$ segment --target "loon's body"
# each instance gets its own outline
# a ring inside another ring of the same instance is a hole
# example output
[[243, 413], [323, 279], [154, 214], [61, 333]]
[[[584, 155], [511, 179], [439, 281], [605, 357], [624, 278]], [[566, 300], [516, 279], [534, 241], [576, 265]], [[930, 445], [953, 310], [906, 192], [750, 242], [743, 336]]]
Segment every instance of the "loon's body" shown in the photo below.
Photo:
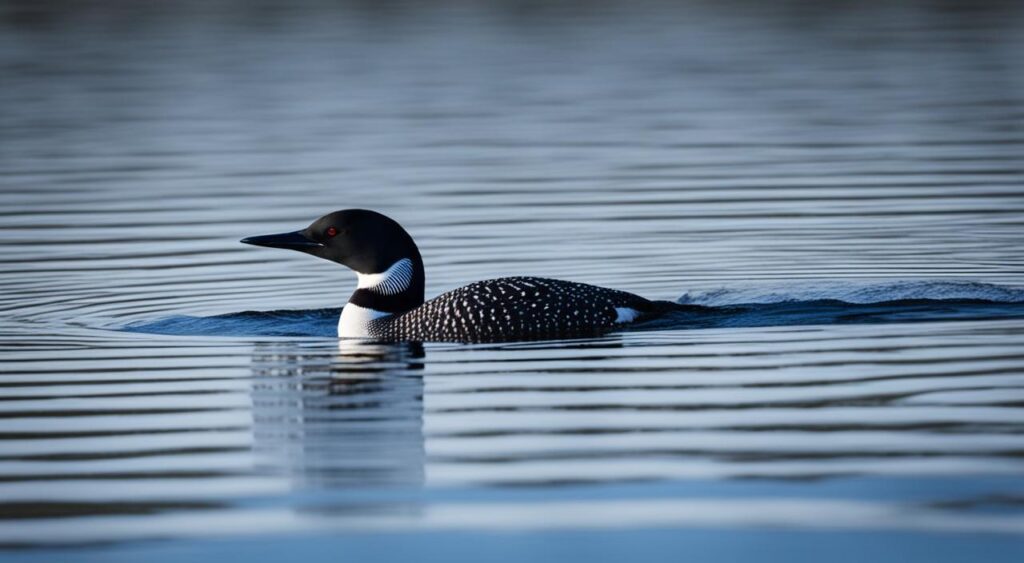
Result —
[[[540, 340], [600, 335], [619, 324], [633, 321], [645, 311], [653, 311], [653, 303], [625, 292], [578, 283], [534, 277], [508, 277], [481, 281], [444, 293], [407, 312], [393, 315], [381, 314], [374, 309], [360, 306], [350, 300], [343, 310], [339, 323], [339, 337], [366, 337], [388, 341], [491, 342], [517, 340]], [[373, 288], [365, 288], [353, 296], [357, 301], [378, 299], [360, 292], [374, 292]]]
[[520, 341], [594, 336], [646, 316], [673, 308], [676, 304], [649, 300], [626, 292], [573, 282], [533, 277], [507, 277], [476, 282], [424, 302], [424, 267], [418, 249], [412, 239], [398, 223], [378, 213], [365, 210], [344, 210], [324, 216], [302, 231], [242, 239], [249, 244], [302, 251], [351, 267], [358, 275], [357, 287], [342, 311], [338, 325], [338, 336], [342, 338], [364, 338], [382, 341], [482, 342]]

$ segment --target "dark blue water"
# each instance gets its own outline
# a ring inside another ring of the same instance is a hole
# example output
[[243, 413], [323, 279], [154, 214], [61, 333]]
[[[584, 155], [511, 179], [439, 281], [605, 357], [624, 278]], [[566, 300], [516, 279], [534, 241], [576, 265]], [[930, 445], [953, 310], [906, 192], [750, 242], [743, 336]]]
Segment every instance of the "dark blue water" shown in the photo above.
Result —
[[[1024, 12], [1016, 3], [823, 2], [384, 2], [187, 0], [172, 3], [9, 2], [0, 7], [0, 560], [60, 561], [327, 560], [449, 561], [1021, 561], [1024, 550]], [[335, 340], [336, 317], [356, 283], [350, 271], [307, 256], [239, 245], [243, 236], [299, 229], [327, 211], [348, 207], [374, 208], [402, 222], [424, 253], [428, 297], [483, 279], [526, 274], [595, 284], [681, 304], [680, 312], [597, 338], [529, 343], [388, 345]]]

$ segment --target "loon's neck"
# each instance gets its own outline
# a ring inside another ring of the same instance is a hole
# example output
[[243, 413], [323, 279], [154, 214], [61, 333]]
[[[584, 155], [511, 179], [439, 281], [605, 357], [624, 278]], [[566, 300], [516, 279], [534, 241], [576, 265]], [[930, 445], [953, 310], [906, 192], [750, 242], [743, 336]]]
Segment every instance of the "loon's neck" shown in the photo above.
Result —
[[368, 323], [377, 319], [403, 313], [422, 305], [424, 301], [425, 276], [422, 261], [418, 254], [410, 258], [403, 258], [395, 262], [383, 272], [375, 273], [357, 273], [358, 281], [357, 287], [342, 312], [338, 326], [338, 337], [366, 338], [371, 336], [368, 331]]

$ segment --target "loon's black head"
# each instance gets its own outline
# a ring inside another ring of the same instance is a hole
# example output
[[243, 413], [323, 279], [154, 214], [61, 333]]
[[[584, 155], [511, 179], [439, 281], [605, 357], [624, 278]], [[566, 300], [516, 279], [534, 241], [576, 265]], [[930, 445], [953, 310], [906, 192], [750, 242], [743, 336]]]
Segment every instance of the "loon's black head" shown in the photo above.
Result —
[[418, 249], [410, 235], [395, 221], [377, 212], [360, 209], [350, 209], [334, 212], [320, 217], [303, 230], [278, 234], [249, 237], [241, 240], [242, 243], [259, 246], [297, 250], [344, 265], [360, 274], [373, 274], [383, 272], [399, 260], [406, 258], [412, 260], [422, 272], [422, 262]]

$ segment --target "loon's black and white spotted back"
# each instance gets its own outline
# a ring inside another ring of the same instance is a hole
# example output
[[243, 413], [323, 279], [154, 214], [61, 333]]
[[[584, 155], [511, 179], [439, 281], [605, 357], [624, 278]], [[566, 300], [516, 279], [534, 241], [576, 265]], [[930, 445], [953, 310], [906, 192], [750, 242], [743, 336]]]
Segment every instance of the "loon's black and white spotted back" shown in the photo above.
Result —
[[398, 223], [383, 215], [369, 210], [351, 209], [324, 215], [302, 231], [246, 238], [241, 242], [261, 246], [298, 250], [345, 265], [358, 273], [358, 286], [341, 312], [337, 335], [342, 338], [363, 338], [386, 341], [455, 342], [503, 342], [595, 336], [636, 320], [672, 308], [675, 304], [649, 300], [631, 293], [574, 282], [534, 277], [510, 277], [480, 281], [445, 293], [424, 303], [424, 265], [418, 249], [412, 238]]

